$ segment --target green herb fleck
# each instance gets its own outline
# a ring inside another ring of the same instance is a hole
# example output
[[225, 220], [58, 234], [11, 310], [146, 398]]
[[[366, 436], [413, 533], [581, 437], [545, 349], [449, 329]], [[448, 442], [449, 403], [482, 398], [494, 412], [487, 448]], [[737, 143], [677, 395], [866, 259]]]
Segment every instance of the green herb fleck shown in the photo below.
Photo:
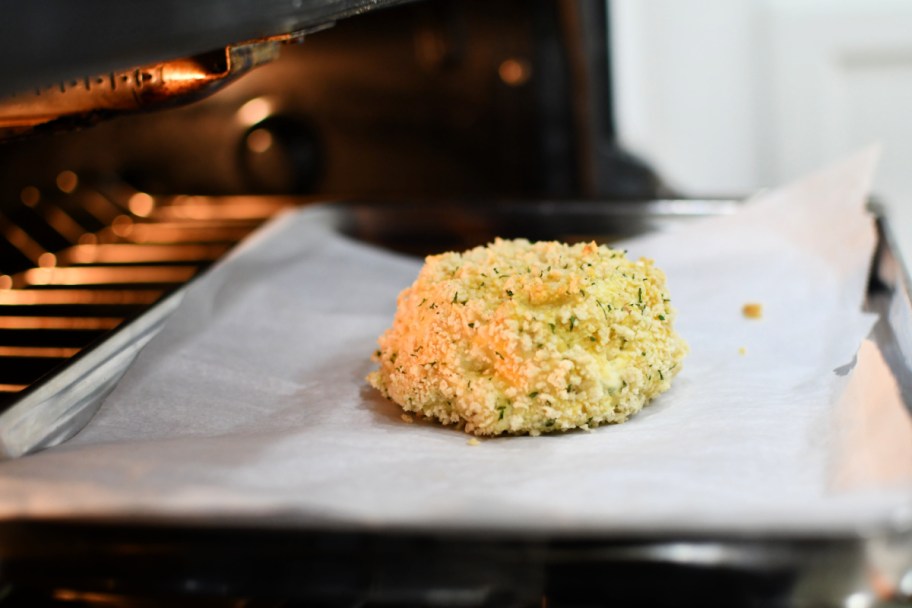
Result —
[[556, 333], [556, 325], [553, 323], [549, 323], [550, 329], [551, 327], [552, 334]]
[[[609, 319], [604, 303], [603, 305], [600, 300], [596, 299], [596, 302], [602, 311], [604, 316], [606, 320], [610, 320]], [[609, 304], [609, 308], [610, 310], [610, 306]]]
[[508, 296], [512, 298], [514, 294], [513, 290], [507, 289], [506, 292]]
[[468, 325], [468, 327], [473, 328], [475, 327], [475, 323], [473, 322], [469, 322]]
[[458, 292], [457, 291], [454, 295], [452, 302], [452, 303], [456, 303], [457, 301], [458, 296]]
[[659, 320], [663, 321], [667, 320], [666, 319], [665, 315], [661, 314], [659, 314], [658, 317]]
[[550, 427], [554, 426], [556, 422], [556, 419], [549, 419], [545, 421], [545, 426]]
[[419, 303], [419, 307], [423, 305], [427, 300], [426, 298], [423, 298], [421, 302]]
[[506, 407], [507, 406], [500, 406], [496, 408], [499, 413], [498, 421], [499, 420], [503, 420]]
[[528, 397], [532, 399], [536, 398], [539, 394], [539, 392], [538, 391], [534, 391], [530, 393], [529, 393]]
[[643, 291], [641, 287], [639, 288], [638, 289], [638, 303], [641, 304], [643, 303]]
[[570, 323], [569, 327], [571, 331], [573, 330], [575, 325], [578, 320], [576, 316], [575, 315], [571, 315], [570, 319]]
[[592, 342], [596, 342], [596, 337], [594, 336], [590, 336], [590, 341]]
[[658, 373], [662, 381], [663, 380], [664, 382], [664, 375], [662, 371], [660, 370], [658, 370]]
[[504, 358], [502, 354], [497, 351], [495, 351], [495, 354], [502, 360], [504, 360]]

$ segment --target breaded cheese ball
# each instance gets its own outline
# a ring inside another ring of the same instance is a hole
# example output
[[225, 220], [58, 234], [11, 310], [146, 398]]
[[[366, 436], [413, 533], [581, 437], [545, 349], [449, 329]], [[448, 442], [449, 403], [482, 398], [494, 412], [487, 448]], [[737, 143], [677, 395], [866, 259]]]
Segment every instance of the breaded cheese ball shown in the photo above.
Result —
[[367, 377], [370, 384], [405, 410], [484, 436], [504, 434], [538, 434], [622, 422], [670, 387], [688, 347], [673, 329], [675, 311], [671, 308], [664, 275], [648, 258], [630, 262], [623, 252], [593, 243], [570, 245], [554, 242], [498, 239], [488, 246], [427, 257], [416, 281], [400, 294], [393, 324], [379, 339], [374, 358], [381, 367]]

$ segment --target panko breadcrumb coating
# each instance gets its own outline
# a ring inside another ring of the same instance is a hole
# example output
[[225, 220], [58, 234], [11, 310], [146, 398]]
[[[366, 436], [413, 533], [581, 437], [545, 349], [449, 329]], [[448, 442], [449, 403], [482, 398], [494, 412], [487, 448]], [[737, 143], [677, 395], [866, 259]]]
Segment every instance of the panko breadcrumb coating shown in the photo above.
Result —
[[370, 384], [405, 410], [457, 426], [474, 435], [537, 434], [623, 422], [668, 387], [679, 370], [688, 345], [673, 331], [674, 312], [665, 289], [665, 275], [648, 259], [629, 261], [624, 252], [592, 243], [574, 245], [497, 239], [493, 244], [463, 252], [429, 256], [416, 281], [399, 295], [393, 326], [380, 337], [374, 359], [381, 367], [367, 377]]

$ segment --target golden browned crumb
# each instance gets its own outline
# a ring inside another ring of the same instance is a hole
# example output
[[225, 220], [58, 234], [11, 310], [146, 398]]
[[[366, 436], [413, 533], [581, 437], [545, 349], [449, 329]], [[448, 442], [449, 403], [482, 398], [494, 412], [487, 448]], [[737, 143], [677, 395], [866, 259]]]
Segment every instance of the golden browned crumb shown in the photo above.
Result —
[[476, 438], [474, 437], [472, 438], [471, 438], [467, 441], [467, 445], [472, 446], [476, 446], [480, 445], [480, 441]]
[[738, 350], [739, 355], [743, 356], [746, 355], [746, 351], [747, 352], [745, 347], [740, 347]]
[[647, 259], [629, 261], [623, 252], [592, 243], [572, 245], [497, 239], [493, 244], [463, 252], [429, 256], [415, 283], [400, 294], [393, 325], [380, 337], [374, 359], [381, 367], [367, 377], [370, 383], [408, 412], [419, 413], [478, 435], [533, 434], [623, 422], [651, 399], [670, 387], [688, 347], [672, 328], [675, 314], [666, 291], [664, 274]]
[[762, 304], [758, 303], [746, 303], [742, 309], [742, 313], [745, 318], [752, 319], [761, 319], [763, 314]]
[[407, 414], [403, 413], [400, 418], [406, 423], [410, 424], [414, 422], [414, 421], [413, 417]]

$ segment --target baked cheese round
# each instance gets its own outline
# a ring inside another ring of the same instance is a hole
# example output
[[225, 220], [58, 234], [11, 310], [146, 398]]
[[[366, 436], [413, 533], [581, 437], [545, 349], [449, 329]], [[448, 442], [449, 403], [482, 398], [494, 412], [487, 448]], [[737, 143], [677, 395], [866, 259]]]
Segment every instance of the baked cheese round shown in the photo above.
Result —
[[393, 325], [378, 340], [379, 348], [373, 355], [380, 368], [367, 376], [370, 384], [406, 411], [459, 427], [474, 435], [526, 434], [530, 435], [623, 422], [652, 399], [669, 388], [689, 347], [673, 328], [675, 316], [666, 287], [665, 275], [649, 259], [627, 260], [625, 252], [592, 243], [569, 244], [498, 239], [494, 243], [461, 253], [451, 252], [427, 257], [416, 281], [399, 295]]

